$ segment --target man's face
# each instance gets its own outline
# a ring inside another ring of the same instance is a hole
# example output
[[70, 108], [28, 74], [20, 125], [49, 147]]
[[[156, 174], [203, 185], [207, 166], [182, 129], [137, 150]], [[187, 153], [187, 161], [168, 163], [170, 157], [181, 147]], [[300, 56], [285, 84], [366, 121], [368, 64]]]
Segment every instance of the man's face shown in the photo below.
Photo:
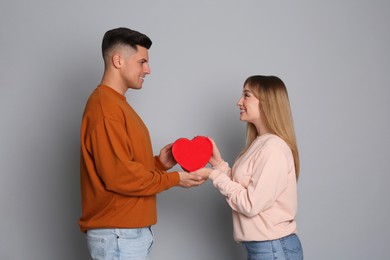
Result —
[[148, 62], [149, 60], [148, 53], [148, 49], [137, 45], [137, 51], [133, 50], [129, 51], [129, 52], [124, 58], [124, 63], [121, 69], [121, 73], [122, 79], [124, 83], [128, 88], [137, 89], [141, 88], [144, 81], [145, 76], [151, 73]]

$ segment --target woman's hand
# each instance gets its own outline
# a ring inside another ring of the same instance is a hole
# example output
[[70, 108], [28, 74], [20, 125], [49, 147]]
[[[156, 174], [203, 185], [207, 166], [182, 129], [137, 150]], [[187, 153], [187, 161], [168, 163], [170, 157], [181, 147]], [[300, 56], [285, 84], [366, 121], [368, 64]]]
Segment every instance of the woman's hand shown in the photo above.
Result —
[[199, 176], [203, 179], [205, 179], [205, 180], [209, 178], [209, 176], [212, 171], [212, 169], [210, 168], [208, 168], [204, 167], [206, 168], [201, 168], [193, 172], [195, 175]]
[[212, 155], [209, 161], [210, 164], [214, 167], [223, 162], [223, 158], [222, 160], [221, 155], [217, 146], [213, 139], [209, 137], [209, 139], [211, 142], [213, 146], [213, 150]]

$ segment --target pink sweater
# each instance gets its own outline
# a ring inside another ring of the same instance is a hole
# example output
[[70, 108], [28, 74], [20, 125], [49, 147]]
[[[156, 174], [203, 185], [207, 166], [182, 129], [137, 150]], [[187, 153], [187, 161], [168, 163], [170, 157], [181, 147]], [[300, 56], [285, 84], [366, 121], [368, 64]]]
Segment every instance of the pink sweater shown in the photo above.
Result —
[[233, 211], [233, 236], [236, 241], [263, 241], [277, 239], [297, 232], [295, 218], [297, 210], [297, 186], [293, 156], [291, 150], [285, 142], [277, 136], [272, 134], [266, 134], [256, 138], [250, 147], [235, 163], [231, 170], [226, 162], [217, 165], [211, 173], [210, 178], [213, 182], [214, 186], [226, 197], [228, 203]]

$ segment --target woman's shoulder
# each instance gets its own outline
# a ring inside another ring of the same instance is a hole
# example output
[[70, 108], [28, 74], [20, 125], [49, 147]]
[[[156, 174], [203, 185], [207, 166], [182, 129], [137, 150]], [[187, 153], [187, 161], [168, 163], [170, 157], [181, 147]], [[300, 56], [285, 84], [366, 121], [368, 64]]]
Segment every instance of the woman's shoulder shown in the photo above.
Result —
[[275, 134], [269, 133], [267, 133], [262, 135], [257, 137], [257, 138], [261, 143], [268, 144], [282, 144], [286, 142], [282, 139], [282, 138]]
[[258, 137], [259, 145], [262, 149], [279, 149], [287, 151], [291, 150], [290, 149], [286, 142], [280, 137], [274, 134], [268, 133]]

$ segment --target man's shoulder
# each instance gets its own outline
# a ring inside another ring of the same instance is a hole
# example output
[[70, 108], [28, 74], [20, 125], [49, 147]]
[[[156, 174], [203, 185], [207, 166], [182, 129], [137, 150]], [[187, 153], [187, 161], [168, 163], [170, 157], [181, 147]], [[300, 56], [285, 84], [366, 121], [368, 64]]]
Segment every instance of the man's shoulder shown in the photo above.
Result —
[[123, 122], [127, 120], [134, 117], [137, 113], [133, 109], [127, 101], [125, 97], [114, 90], [108, 87], [104, 87], [98, 86], [92, 93], [88, 101], [89, 104], [87, 110], [91, 110], [94, 113], [99, 114], [105, 119], [111, 119], [117, 121]]

